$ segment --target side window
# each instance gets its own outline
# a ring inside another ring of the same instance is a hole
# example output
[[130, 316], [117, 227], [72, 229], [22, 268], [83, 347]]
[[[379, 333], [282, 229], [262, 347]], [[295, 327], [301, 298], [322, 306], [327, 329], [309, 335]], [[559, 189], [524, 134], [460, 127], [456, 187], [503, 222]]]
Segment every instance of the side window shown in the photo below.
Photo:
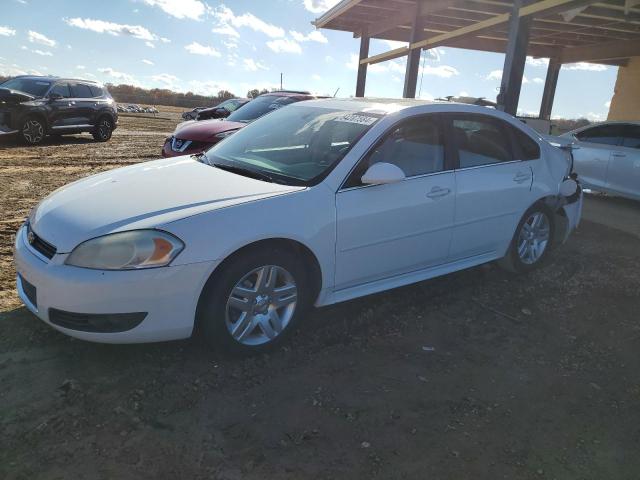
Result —
[[459, 169], [511, 161], [515, 159], [512, 154], [508, 134], [499, 121], [488, 117], [477, 115], [461, 118], [454, 118], [452, 124], [453, 142], [458, 151], [459, 163]]
[[72, 84], [71, 88], [72, 98], [92, 98], [93, 95], [88, 85], [79, 83], [77, 84]]
[[510, 125], [508, 127], [512, 133], [516, 146], [518, 159], [523, 160], [530, 160], [539, 159], [541, 154], [539, 146], [537, 142], [524, 132], [517, 128]]
[[445, 157], [443, 136], [440, 124], [434, 115], [414, 118], [400, 123], [384, 136], [366, 157], [362, 159], [345, 184], [347, 188], [361, 185], [361, 178], [369, 167], [375, 163], [384, 162], [396, 165], [403, 171], [406, 177], [411, 177], [444, 171]]
[[636, 125], [626, 125], [622, 127], [622, 135], [623, 141], [622, 145], [625, 147], [630, 148], [640, 149], [640, 126]]
[[621, 141], [621, 136], [620, 127], [617, 125], [601, 125], [586, 129], [576, 135], [577, 138], [581, 141], [601, 144], [610, 145], [619, 145]]
[[69, 85], [66, 83], [58, 83], [53, 87], [49, 93], [49, 95], [54, 94], [58, 94], [62, 96], [64, 98], [70, 98], [71, 96], [69, 88]]
[[99, 87], [94, 85], [90, 85], [89, 87], [93, 97], [99, 97], [103, 96], [103, 92], [102, 88]]

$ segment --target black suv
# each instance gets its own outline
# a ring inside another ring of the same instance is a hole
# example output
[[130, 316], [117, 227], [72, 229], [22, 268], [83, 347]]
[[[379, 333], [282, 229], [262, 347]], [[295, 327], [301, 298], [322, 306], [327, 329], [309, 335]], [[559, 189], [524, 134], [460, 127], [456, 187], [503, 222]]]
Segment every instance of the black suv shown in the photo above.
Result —
[[110, 139], [113, 131], [117, 126], [118, 115], [115, 102], [105, 87], [95, 82], [82, 80], [35, 76], [17, 76], [0, 84], [0, 136], [10, 134], [18, 134], [23, 141], [32, 145], [39, 144], [46, 135], [58, 135], [90, 132], [96, 141], [106, 141]]

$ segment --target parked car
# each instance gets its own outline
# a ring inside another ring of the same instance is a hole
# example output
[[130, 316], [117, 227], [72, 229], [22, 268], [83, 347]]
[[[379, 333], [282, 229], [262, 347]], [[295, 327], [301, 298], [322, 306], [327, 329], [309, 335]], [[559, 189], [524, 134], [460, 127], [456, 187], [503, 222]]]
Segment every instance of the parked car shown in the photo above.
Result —
[[53, 77], [33, 76], [17, 76], [0, 84], [0, 135], [18, 135], [23, 142], [32, 145], [40, 144], [47, 135], [58, 135], [90, 132], [96, 141], [106, 141], [110, 139], [113, 131], [117, 126], [118, 117], [116, 105], [105, 86], [91, 81]]
[[604, 122], [583, 127], [562, 135], [576, 139], [578, 148], [574, 152], [574, 167], [585, 187], [596, 190], [633, 199], [640, 200], [640, 122]]
[[204, 151], [245, 126], [249, 123], [262, 116], [289, 104], [316, 98], [307, 92], [278, 91], [258, 96], [246, 105], [232, 113], [223, 120], [217, 119], [194, 122], [186, 122], [178, 125], [173, 135], [165, 139], [162, 151], [162, 157], [168, 157], [199, 153]]
[[525, 273], [542, 264], [551, 247], [563, 242], [580, 220], [582, 196], [578, 183], [570, 177], [570, 158], [509, 114], [477, 106], [402, 100], [332, 99], [296, 103], [257, 120], [202, 155], [142, 163], [95, 175], [54, 192], [35, 207], [16, 236], [14, 257], [18, 275], [17, 290], [24, 304], [44, 322], [68, 335], [96, 342], [125, 343], [160, 341], [190, 337], [195, 330], [210, 343], [243, 353], [259, 352], [279, 344], [302, 318], [307, 307], [329, 305], [497, 260], [508, 269]]
[[226, 118], [233, 112], [250, 101], [248, 98], [236, 98], [234, 99], [230, 99], [223, 102], [214, 107], [204, 109], [197, 112], [196, 120], [201, 120], [221, 118]]
[[195, 108], [189, 111], [183, 113], [181, 116], [184, 120], [195, 120], [199, 111], [206, 109], [210, 107], [195, 107]]

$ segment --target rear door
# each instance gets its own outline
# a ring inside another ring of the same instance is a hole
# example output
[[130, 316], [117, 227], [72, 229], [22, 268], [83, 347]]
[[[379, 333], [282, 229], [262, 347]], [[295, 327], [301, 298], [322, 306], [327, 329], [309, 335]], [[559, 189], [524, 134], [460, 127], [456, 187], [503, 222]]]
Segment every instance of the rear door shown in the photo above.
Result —
[[501, 120], [484, 114], [448, 114], [450, 140], [457, 158], [455, 174], [456, 188], [456, 207], [450, 257], [454, 261], [481, 255], [496, 256], [504, 253], [523, 214], [534, 201], [531, 189], [533, 178], [532, 164], [541, 156], [538, 144], [529, 139], [535, 145], [527, 153], [516, 143], [511, 130], [516, 128]]
[[93, 93], [88, 85], [79, 82], [77, 83], [71, 83], [70, 85], [73, 102], [76, 108], [77, 116], [75, 125], [82, 126], [89, 126], [94, 124], [94, 113], [96, 109], [96, 101], [93, 97]]
[[616, 149], [621, 143], [620, 126], [617, 124], [609, 125], [597, 125], [593, 127], [585, 129], [577, 133], [576, 137], [579, 141], [579, 148], [573, 151], [574, 159], [574, 168], [582, 182], [587, 186], [606, 188], [608, 170], [612, 155], [612, 151]]
[[640, 198], [640, 126], [631, 124], [618, 125], [621, 138], [621, 145], [617, 147], [612, 151], [608, 170], [607, 181], [607, 188], [625, 195], [637, 198]]
[[[455, 181], [451, 165], [446, 155], [442, 125], [439, 116], [431, 114], [412, 118], [395, 125], [359, 163], [336, 196], [337, 232], [335, 285], [338, 290], [445, 263], [448, 258], [455, 204]], [[360, 179], [370, 165], [380, 162], [392, 163], [404, 171], [406, 179], [397, 183], [381, 185], [363, 185]]]

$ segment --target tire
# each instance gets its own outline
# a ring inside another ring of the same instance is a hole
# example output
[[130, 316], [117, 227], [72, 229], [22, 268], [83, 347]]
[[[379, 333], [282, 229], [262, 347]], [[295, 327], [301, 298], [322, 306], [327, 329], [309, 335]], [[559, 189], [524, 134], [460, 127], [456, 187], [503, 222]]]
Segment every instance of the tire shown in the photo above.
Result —
[[277, 347], [291, 334], [310, 304], [310, 283], [301, 258], [291, 252], [278, 248], [254, 248], [241, 253], [226, 262], [214, 273], [205, 286], [201, 295], [196, 316], [196, 328], [207, 346], [220, 348], [230, 353], [247, 356], [265, 352]]
[[505, 270], [516, 273], [524, 273], [534, 270], [544, 263], [551, 248], [555, 233], [554, 214], [546, 205], [538, 203], [534, 205], [525, 212], [517, 227], [506, 255], [497, 262]]
[[42, 120], [38, 117], [28, 117], [24, 122], [20, 132], [20, 138], [22, 142], [31, 145], [38, 145], [43, 141], [46, 135], [46, 126]]
[[104, 116], [99, 118], [97, 125], [92, 133], [94, 140], [101, 142], [106, 142], [111, 138], [113, 130], [113, 122], [108, 116]]

